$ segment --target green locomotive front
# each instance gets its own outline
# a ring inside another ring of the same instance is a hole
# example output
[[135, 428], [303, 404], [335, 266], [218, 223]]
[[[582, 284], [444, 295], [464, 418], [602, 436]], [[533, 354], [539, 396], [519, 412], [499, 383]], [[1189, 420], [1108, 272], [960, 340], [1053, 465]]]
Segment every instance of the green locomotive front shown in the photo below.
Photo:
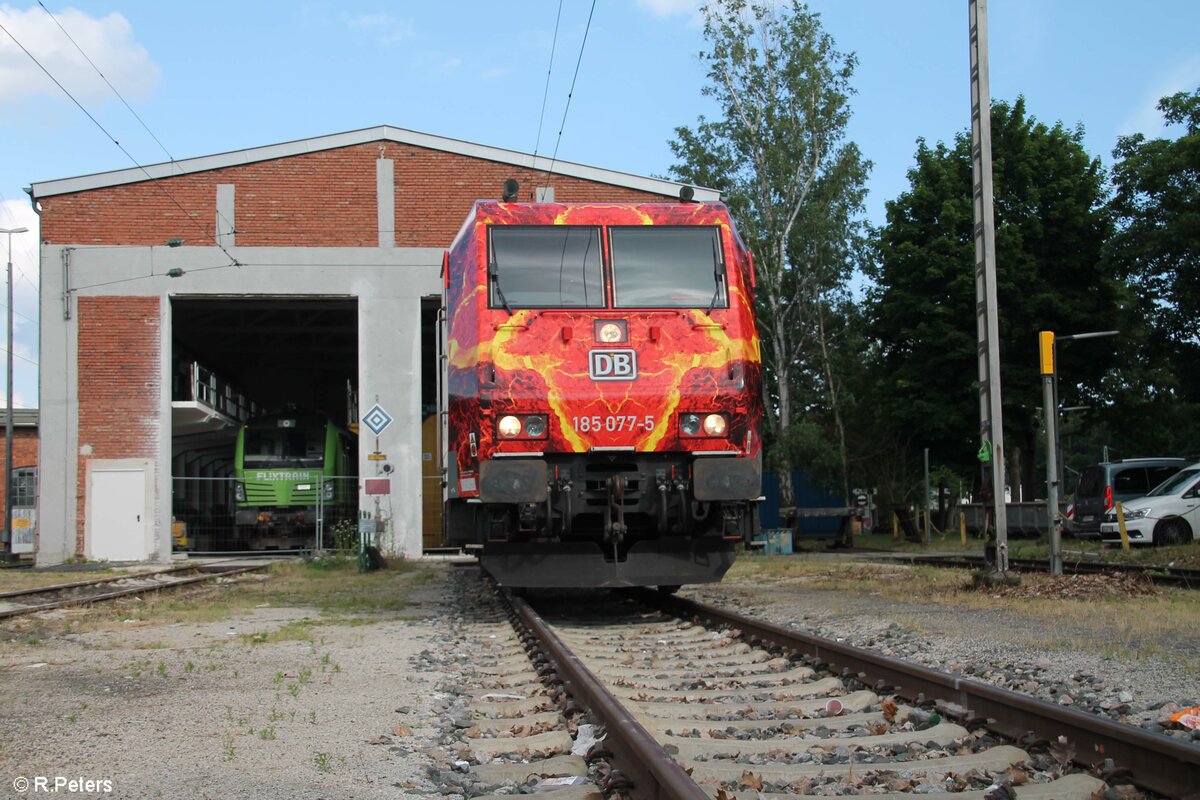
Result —
[[[338, 520], [353, 519], [357, 499], [356, 460], [350, 435], [323, 415], [312, 412], [287, 411], [252, 418], [238, 432], [235, 455], [235, 524], [239, 547], [256, 550], [292, 550], [328, 546], [330, 529]], [[325, 541], [318, 541], [318, 529], [323, 531]]]

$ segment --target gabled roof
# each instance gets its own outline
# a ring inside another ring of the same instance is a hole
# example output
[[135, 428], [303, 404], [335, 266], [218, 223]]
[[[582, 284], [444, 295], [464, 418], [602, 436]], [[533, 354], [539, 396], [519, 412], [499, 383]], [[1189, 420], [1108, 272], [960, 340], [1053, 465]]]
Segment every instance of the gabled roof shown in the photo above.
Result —
[[[389, 141], [518, 166], [538, 171], [548, 171], [552, 165], [556, 174], [675, 197], [682, 185], [671, 181], [616, 171], [509, 150], [388, 126], [379, 126], [359, 130], [212, 155], [75, 177], [33, 183], [27, 190], [35, 202], [41, 198], [193, 173], [380, 141]], [[695, 187], [695, 200], [715, 201], [720, 199], [720, 192], [713, 189]]]

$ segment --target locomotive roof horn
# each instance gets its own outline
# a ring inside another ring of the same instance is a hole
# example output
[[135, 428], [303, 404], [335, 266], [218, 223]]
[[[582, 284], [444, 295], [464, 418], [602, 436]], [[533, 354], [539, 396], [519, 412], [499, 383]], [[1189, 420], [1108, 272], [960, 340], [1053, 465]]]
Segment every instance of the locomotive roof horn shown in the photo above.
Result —
[[503, 186], [503, 193], [502, 198], [503, 202], [510, 202], [516, 200], [518, 196], [520, 188], [520, 183], [515, 179], [511, 178], [506, 180]]
[[691, 202], [695, 195], [693, 187], [689, 186], [681, 186], [679, 193], [679, 197], [682, 202]]

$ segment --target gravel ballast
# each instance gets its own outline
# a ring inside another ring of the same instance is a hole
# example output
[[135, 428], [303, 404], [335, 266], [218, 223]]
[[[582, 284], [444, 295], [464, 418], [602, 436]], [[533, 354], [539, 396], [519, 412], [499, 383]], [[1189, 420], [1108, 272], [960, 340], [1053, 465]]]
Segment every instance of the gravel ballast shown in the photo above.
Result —
[[[201, 623], [132, 623], [116, 630], [62, 635], [76, 610], [40, 622], [38, 637], [14, 621], [0, 631], [0, 796], [12, 796], [16, 777], [111, 781], [112, 791], [74, 797], [333, 798], [465, 797], [473, 792], [462, 765], [463, 679], [475, 674], [471, 613], [465, 613], [475, 571], [443, 569], [415, 589], [402, 616], [327, 618], [314, 608], [261, 606], [220, 621]], [[1175, 657], [1145, 656], [1134, 659], [1029, 643], [1055, 641], [1072, 622], [1051, 623], [1025, 618], [1009, 608], [969, 609], [942, 602], [886, 601], [871, 593], [812, 588], [801, 581], [758, 576], [680, 590], [682, 595], [1036, 696], [1060, 704], [1160, 731], [1159, 721], [1178, 708], [1200, 704], [1197, 658], [1179, 653], [1179, 641], [1162, 641], [1156, 649]], [[1164, 732], [1187, 739], [1196, 735], [1176, 728]], [[1199, 647], [1194, 637], [1184, 637], [1182, 647]]]

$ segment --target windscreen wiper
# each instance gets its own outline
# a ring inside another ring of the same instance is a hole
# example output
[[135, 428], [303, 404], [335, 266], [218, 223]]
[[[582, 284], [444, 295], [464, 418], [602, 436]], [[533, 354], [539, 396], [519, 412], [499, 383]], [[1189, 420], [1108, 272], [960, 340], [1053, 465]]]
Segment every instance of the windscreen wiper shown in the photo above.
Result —
[[490, 282], [495, 286], [495, 296], [509, 315], [512, 316], [513, 312], [509, 306], [502, 290], [500, 287], [494, 258], [489, 258], [488, 263], [488, 275]]
[[723, 286], [723, 269], [724, 265], [719, 245], [719, 238], [714, 238], [714, 277], [716, 285], [713, 297], [706, 311], [706, 316], [710, 316], [713, 310], [720, 299], [721, 293]]

